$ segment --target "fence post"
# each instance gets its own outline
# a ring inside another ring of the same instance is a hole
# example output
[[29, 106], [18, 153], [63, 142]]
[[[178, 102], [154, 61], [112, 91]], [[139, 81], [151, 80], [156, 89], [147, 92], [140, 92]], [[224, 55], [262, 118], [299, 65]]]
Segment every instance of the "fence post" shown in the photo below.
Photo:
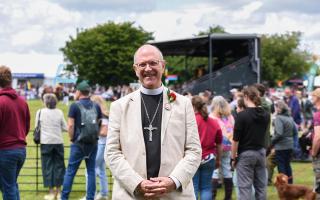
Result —
[[36, 192], [38, 195], [38, 183], [39, 185], [38, 178], [38, 165], [39, 155], [38, 154], [39, 146], [40, 145], [36, 144]]

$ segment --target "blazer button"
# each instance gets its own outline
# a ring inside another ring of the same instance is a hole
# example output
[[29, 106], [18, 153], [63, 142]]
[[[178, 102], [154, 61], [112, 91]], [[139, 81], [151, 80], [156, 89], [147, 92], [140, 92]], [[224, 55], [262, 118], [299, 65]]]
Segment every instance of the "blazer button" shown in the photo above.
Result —
[[141, 154], [144, 156], [147, 154], [144, 152]]

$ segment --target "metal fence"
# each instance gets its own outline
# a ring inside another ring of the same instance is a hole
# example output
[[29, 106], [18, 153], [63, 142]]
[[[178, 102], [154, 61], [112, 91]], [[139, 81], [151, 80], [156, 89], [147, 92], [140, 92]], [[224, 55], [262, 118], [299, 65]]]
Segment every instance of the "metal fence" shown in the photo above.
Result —
[[[27, 145], [27, 156], [24, 164], [19, 175], [18, 181], [19, 187], [19, 191], [24, 192], [47, 192], [49, 188], [44, 188], [43, 183], [41, 164], [41, 154], [39, 145]], [[82, 162], [78, 170], [73, 183], [72, 192], [86, 192], [85, 162]], [[107, 168], [108, 190], [112, 194], [112, 185], [113, 183], [112, 176], [109, 170]], [[69, 152], [70, 146], [64, 146], [65, 151], [64, 156], [65, 154], [65, 163], [67, 168], [69, 156]], [[95, 182], [99, 182], [98, 177], [97, 177]]]

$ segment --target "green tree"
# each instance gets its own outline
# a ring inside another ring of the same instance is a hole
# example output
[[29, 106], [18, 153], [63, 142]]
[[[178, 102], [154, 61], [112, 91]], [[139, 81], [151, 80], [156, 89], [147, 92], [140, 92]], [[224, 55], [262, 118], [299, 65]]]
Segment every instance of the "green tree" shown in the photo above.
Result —
[[261, 50], [262, 72], [262, 79], [268, 82], [271, 86], [275, 85], [277, 81], [284, 81], [290, 78], [295, 77], [299, 77], [308, 71], [311, 65], [308, 61], [309, 59], [309, 53], [298, 49], [300, 43], [301, 33], [297, 32], [290, 32], [292, 33], [281, 34], [267, 35], [263, 35], [261, 39]]
[[68, 42], [67, 40], [64, 47], [60, 49], [64, 55], [64, 59], [67, 64], [67, 70], [73, 71], [77, 71], [79, 80], [87, 79], [93, 84], [108, 85], [125, 84], [137, 79], [132, 69], [133, 55], [136, 49], [141, 45], [145, 43], [149, 40], [153, 39], [152, 33], [144, 31], [142, 27], [134, 27], [132, 22], [116, 23], [109, 21], [108, 23], [102, 24], [90, 29], [86, 29], [78, 33], [74, 39], [71, 35]]
[[227, 33], [224, 28], [225, 27], [223, 27], [219, 25], [212, 25], [214, 26], [209, 26], [209, 28], [205, 31], [200, 31], [197, 35], [199, 36], [204, 35], [208, 35], [214, 33]]

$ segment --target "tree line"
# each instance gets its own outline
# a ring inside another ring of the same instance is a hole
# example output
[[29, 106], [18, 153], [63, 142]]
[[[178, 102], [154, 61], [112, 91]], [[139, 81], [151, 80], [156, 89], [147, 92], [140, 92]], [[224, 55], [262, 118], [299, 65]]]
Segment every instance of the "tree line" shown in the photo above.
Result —
[[[98, 84], [103, 86], [125, 84], [136, 81], [137, 79], [132, 68], [134, 52], [139, 46], [149, 41], [154, 39], [153, 33], [145, 31], [141, 26], [136, 27], [133, 22], [129, 22], [117, 23], [110, 21], [109, 22], [90, 28], [81, 31], [74, 37], [70, 36], [66, 42], [64, 47], [60, 49], [63, 53], [67, 68], [66, 69], [70, 71], [77, 71], [79, 80], [89, 80], [91, 84]], [[311, 65], [310, 53], [299, 49], [302, 34], [299, 32], [289, 32], [284, 34], [262, 35], [261, 40], [262, 80], [273, 86], [279, 81], [283, 81], [293, 77], [300, 77], [308, 71]], [[176, 66], [170, 69], [173, 73], [186, 74], [180, 81], [188, 80], [188, 74], [185, 73], [181, 63], [185, 62], [182, 57], [165, 57], [169, 66]], [[206, 35], [212, 33], [226, 33], [225, 29], [221, 26], [210, 26], [206, 31], [200, 31], [196, 35]], [[207, 60], [202, 58], [193, 58], [188, 61], [189, 69], [193, 69], [202, 64], [207, 66]]]

